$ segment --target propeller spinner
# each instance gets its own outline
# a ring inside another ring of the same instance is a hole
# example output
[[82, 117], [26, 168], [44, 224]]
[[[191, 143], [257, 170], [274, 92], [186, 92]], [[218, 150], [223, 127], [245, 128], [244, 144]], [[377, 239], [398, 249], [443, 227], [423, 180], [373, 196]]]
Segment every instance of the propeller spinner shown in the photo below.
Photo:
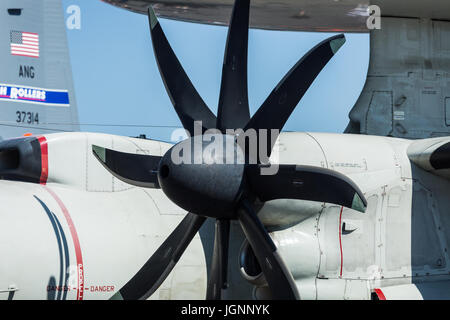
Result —
[[[182, 221], [140, 270], [119, 292], [116, 297], [127, 299], [145, 299], [155, 291], [171, 271], [207, 217], [216, 218], [215, 239], [210, 274], [207, 287], [207, 299], [221, 299], [222, 289], [227, 287], [227, 272], [230, 220], [238, 220], [263, 272], [274, 299], [300, 299], [299, 294], [293, 278], [277, 251], [276, 247], [252, 206], [256, 200], [263, 201], [286, 198], [328, 202], [364, 211], [367, 203], [362, 193], [353, 181], [338, 172], [319, 167], [288, 165], [280, 165], [275, 175], [261, 175], [259, 171], [266, 166], [258, 156], [254, 157], [246, 151], [233, 135], [226, 134], [227, 129], [254, 129], [257, 135], [257, 147], [261, 146], [259, 133], [261, 129], [280, 131], [296, 106], [316, 77], [345, 41], [344, 35], [333, 36], [318, 44], [296, 63], [271, 93], [251, 119], [249, 115], [247, 84], [247, 49], [250, 0], [235, 0], [226, 45], [217, 118], [209, 109], [192, 84], [170, 46], [152, 8], [148, 12], [153, 46], [160, 73], [177, 114], [191, 137], [174, 146], [162, 157], [130, 154], [93, 146], [93, 154], [114, 176], [128, 183], [142, 187], [161, 188], [168, 198], [189, 212]], [[205, 150], [213, 139], [207, 129], [216, 129], [215, 138], [219, 136], [225, 147], [222, 152], [195, 152], [199, 137], [194, 128], [194, 121], [201, 121], [201, 150]], [[190, 150], [190, 163], [175, 161], [180, 150]], [[267, 148], [269, 155], [276, 137], [268, 137]], [[231, 150], [234, 156], [232, 163], [226, 160], [226, 150]]]

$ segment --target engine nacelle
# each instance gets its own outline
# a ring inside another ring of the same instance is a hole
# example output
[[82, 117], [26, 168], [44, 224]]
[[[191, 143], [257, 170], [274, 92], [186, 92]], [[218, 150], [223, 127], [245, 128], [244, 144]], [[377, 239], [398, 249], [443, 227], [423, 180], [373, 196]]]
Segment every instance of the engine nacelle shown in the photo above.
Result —
[[88, 191], [95, 191], [112, 192], [127, 189], [128, 185], [111, 176], [111, 174], [105, 170], [92, 153], [92, 144], [125, 152], [161, 156], [171, 145], [163, 142], [93, 133], [58, 133], [42, 136], [34, 136], [11, 139], [0, 142], [0, 178], [6, 180], [39, 183], [57, 183]]
[[0, 142], [0, 176], [2, 179], [38, 183], [46, 180], [48, 171], [46, 171], [47, 165], [47, 145], [44, 137], [27, 137], [25, 138], [20, 138], [7, 140]]

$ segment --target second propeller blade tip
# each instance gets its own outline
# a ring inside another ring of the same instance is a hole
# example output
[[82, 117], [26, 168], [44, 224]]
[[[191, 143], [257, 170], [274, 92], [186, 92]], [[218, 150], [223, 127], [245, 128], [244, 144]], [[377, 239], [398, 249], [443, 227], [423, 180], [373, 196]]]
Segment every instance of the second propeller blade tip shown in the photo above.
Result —
[[345, 35], [341, 34], [337, 36], [336, 39], [330, 41], [330, 46], [333, 53], [334, 54], [343, 46], [346, 41]]
[[148, 9], [148, 15], [150, 24], [150, 28], [153, 29], [159, 23], [155, 13], [152, 7], [153, 6], [149, 6]]
[[94, 155], [100, 160], [104, 163], [106, 162], [106, 153], [105, 148], [99, 146], [93, 145], [92, 146], [92, 150]]
[[367, 201], [363, 195], [362, 194], [360, 195], [357, 193], [355, 193], [352, 204], [351, 209], [358, 211], [362, 213], [365, 213], [367, 209]]

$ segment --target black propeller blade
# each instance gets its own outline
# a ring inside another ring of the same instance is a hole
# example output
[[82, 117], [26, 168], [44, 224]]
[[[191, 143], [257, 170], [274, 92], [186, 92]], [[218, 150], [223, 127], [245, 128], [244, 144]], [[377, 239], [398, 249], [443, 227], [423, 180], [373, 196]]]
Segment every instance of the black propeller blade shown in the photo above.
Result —
[[146, 299], [151, 296], [166, 278], [178, 261], [195, 235], [206, 219], [206, 218], [190, 213], [188, 213], [182, 221], [137, 273], [125, 286], [121, 288], [114, 298], [121, 298], [125, 300], [131, 300]]
[[98, 146], [93, 145], [92, 148], [93, 153], [99, 161], [112, 175], [125, 182], [135, 186], [151, 188], [159, 188], [159, 183], [157, 177], [157, 173], [161, 156], [144, 155], [125, 153], [116, 151]]
[[[314, 80], [323, 68], [345, 42], [345, 36], [341, 34], [329, 38], [318, 44], [300, 59], [290, 70], [278, 84], [247, 124], [244, 131], [250, 129], [254, 129], [259, 137], [259, 129], [266, 129], [268, 134], [267, 143], [267, 155], [269, 157], [276, 137], [272, 137], [270, 129], [274, 129], [281, 130], [297, 105]], [[261, 163], [260, 158], [256, 163]], [[258, 147], [260, 146], [258, 138]]]
[[222, 290], [227, 288], [227, 278], [228, 256], [229, 239], [230, 229], [230, 220], [222, 220], [216, 219], [214, 246], [209, 278], [208, 281], [206, 298], [209, 300], [217, 300], [221, 299]]
[[260, 200], [265, 201], [276, 199], [295, 199], [324, 202], [336, 204], [364, 212], [366, 208], [367, 203], [364, 196], [356, 184], [347, 177], [338, 172], [324, 168], [310, 166], [288, 165], [279, 165], [278, 172], [274, 175], [261, 175], [260, 172], [262, 165], [249, 165], [246, 171], [248, 180], [252, 190], [256, 194]]
[[243, 200], [238, 216], [238, 219], [246, 237], [250, 244], [262, 270], [271, 291], [273, 299], [282, 300], [298, 300], [300, 297], [292, 276], [277, 252], [277, 248], [261, 222], [258, 218], [251, 205], [247, 200]]
[[[176, 163], [173, 157], [173, 150], [194, 145], [197, 141], [192, 137], [171, 148], [162, 158], [125, 154], [93, 146], [93, 151], [99, 161], [116, 177], [137, 186], [155, 185], [155, 174], [157, 170], [158, 184], [168, 198], [181, 207], [190, 212], [135, 276], [120, 291], [120, 297], [127, 299], [146, 298], [153, 293], [169, 273], [207, 217], [216, 218], [214, 247], [207, 293], [207, 299], [220, 299], [227, 284], [227, 273], [230, 219], [238, 219], [275, 299], [299, 299], [299, 294], [293, 278], [280, 256], [275, 245], [252, 207], [252, 202], [258, 198], [263, 201], [290, 198], [335, 203], [364, 211], [367, 202], [358, 187], [348, 178], [333, 171], [322, 168], [290, 165], [280, 165], [278, 173], [273, 176], [260, 176], [261, 165], [252, 165], [245, 161], [228, 163], [228, 150], [233, 152], [235, 159], [249, 159], [234, 136], [221, 134], [222, 139], [226, 144], [227, 152], [216, 152], [213, 147], [204, 152], [213, 139], [202, 139], [201, 152], [189, 151], [191, 158], [201, 161], [192, 163]], [[249, 0], [235, 0], [227, 41], [217, 119], [208, 108], [191, 83], [171, 48], [152, 9], [149, 7], [149, 21], [154, 50], [162, 78], [175, 109], [185, 129], [194, 135], [194, 121], [202, 121], [204, 134], [206, 129], [218, 129], [223, 133], [228, 129], [255, 129], [258, 134], [271, 129], [281, 130], [290, 115], [314, 79], [345, 41], [344, 35], [332, 37], [322, 42], [309, 51], [288, 73], [280, 82], [253, 117], [249, 120], [247, 84], [247, 48], [249, 16]], [[269, 136], [266, 149], [269, 155], [274, 145]], [[160, 166], [155, 170], [156, 161]]]
[[203, 131], [216, 127], [216, 116], [210, 110], [196, 90], [184, 70], [168, 42], [152, 8], [150, 6], [148, 10], [150, 29], [154, 52], [162, 79], [165, 85], [166, 90], [178, 115], [185, 129], [189, 131], [190, 135], [194, 137], [194, 121], [202, 121]]
[[218, 109], [217, 124], [217, 128], [225, 132], [226, 129], [233, 129], [242, 128], [246, 125], [250, 118], [248, 100], [247, 75], [248, 34], [249, 12], [250, 0], [236, 1], [233, 11], [228, 34], [224, 60], [223, 64], [221, 85]]

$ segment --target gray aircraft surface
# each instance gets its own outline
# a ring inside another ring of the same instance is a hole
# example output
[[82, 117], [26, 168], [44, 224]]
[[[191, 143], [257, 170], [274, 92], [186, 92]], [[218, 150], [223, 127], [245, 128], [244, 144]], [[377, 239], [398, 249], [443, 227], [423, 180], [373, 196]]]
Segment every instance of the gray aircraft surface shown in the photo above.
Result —
[[358, 100], [349, 115], [351, 120], [345, 132], [390, 136], [413, 139], [446, 136], [450, 135], [450, 3], [446, 1], [431, 1], [426, 4], [420, 1], [396, 1], [376, 0], [372, 3], [379, 5], [381, 12], [381, 29], [371, 31], [370, 49], [370, 61], [366, 84]]
[[5, 0], [0, 2], [0, 32], [1, 36], [0, 47], [1, 75], [0, 84], [0, 105], [1, 109], [0, 128], [0, 135], [1, 139], [21, 136], [26, 133], [32, 134], [65, 131], [79, 131], [77, 106], [74, 92], [62, 5], [60, 0], [33, 1], [29, 0]]
[[[0, 142], [0, 199], [3, 204], [0, 214], [0, 254], [5, 257], [0, 264], [0, 298], [11, 299], [266, 299], [450, 299], [450, 258], [447, 251], [450, 238], [449, 198], [450, 138], [426, 136], [409, 139], [378, 135], [282, 132], [267, 144], [269, 163], [249, 152], [237, 137], [226, 133], [226, 129], [281, 129], [292, 111], [317, 75], [345, 42], [344, 35], [336, 35], [314, 46], [284, 77], [255, 114], [250, 117], [247, 100], [247, 31], [250, 13], [255, 6], [256, 26], [285, 29], [299, 20], [298, 30], [304, 30], [310, 21], [315, 31], [363, 31], [367, 15], [361, 14], [368, 5], [355, 1], [322, 1], [313, 15], [314, 8], [296, 1], [279, 1], [280, 14], [270, 23], [265, 1], [239, 0], [225, 3], [231, 20], [210, 6], [167, 0], [157, 4], [172, 3], [174, 19], [187, 11], [190, 15], [183, 20], [213, 23], [230, 21], [217, 117], [208, 109], [184, 72], [169, 44], [152, 9], [148, 10], [151, 38], [161, 75], [181, 122], [192, 137], [174, 146], [158, 141], [80, 132], [44, 133]], [[65, 123], [75, 124], [68, 114], [74, 114], [71, 82], [32, 84], [12, 81], [20, 80], [12, 74], [5, 83], [3, 104], [7, 107], [21, 104], [45, 108], [47, 117], [65, 109]], [[32, 31], [18, 23], [4, 36], [8, 44], [1, 53], [12, 57], [26, 66], [42, 59], [43, 34], [38, 27]], [[354, 109], [368, 108], [360, 123], [370, 123], [389, 112], [380, 111], [390, 99], [385, 97], [375, 104], [361, 102], [364, 94], [375, 95], [386, 91], [394, 97], [395, 79], [408, 81], [408, 75], [389, 73], [371, 77], [371, 70], [379, 70], [371, 61], [368, 80], [361, 97]], [[438, 1], [418, 11], [419, 1], [409, 1], [409, 18], [445, 26], [423, 29], [445, 49], [446, 22], [437, 19], [447, 7], [446, 1]], [[394, 21], [391, 33], [382, 37], [398, 39], [398, 33], [414, 40], [414, 28], [395, 27], [395, 21], [403, 21], [397, 7], [379, 3], [383, 14], [392, 13], [393, 18], [382, 17], [381, 29], [371, 31], [371, 50], [384, 43], [373, 39], [384, 33], [385, 18]], [[35, 14], [47, 12], [49, 5], [60, 5], [47, 0], [40, 2], [30, 1], [4, 8], [10, 19], [19, 17], [38, 3], [41, 10], [32, 10]], [[442, 130], [434, 128], [435, 114], [418, 104], [404, 113], [403, 127], [415, 124], [409, 114], [424, 114], [427, 132]], [[223, 165], [225, 155], [211, 145], [216, 139], [230, 146], [239, 161]], [[411, 82], [420, 86], [426, 71], [400, 58], [413, 71]], [[180, 149], [201, 163], [191, 164], [176, 163], [173, 156]], [[345, 13], [321, 25], [320, 7]], [[444, 66], [439, 79], [448, 78], [448, 57], [444, 49], [434, 66]], [[148, 7], [148, 1], [120, 1], [115, 3], [136, 10]], [[418, 42], [419, 51], [404, 50], [424, 62], [428, 51]], [[268, 164], [276, 164], [279, 170], [273, 175], [260, 175]], [[185, 152], [197, 143], [196, 137], [201, 137], [202, 153]], [[293, 5], [297, 16], [283, 24], [283, 17]], [[200, 134], [195, 136], [194, 120], [203, 120]], [[389, 128], [390, 123], [381, 119], [375, 129]], [[52, 40], [51, 30], [59, 28], [55, 24], [46, 29], [45, 36]], [[73, 130], [77, 128], [45, 127], [45, 130]], [[16, 96], [32, 102], [12, 101]], [[400, 106], [413, 99], [408, 95]], [[49, 125], [54, 121], [47, 118], [44, 124]], [[61, 60], [65, 69], [69, 60]], [[255, 139], [263, 142], [262, 134]], [[212, 5], [223, 2], [211, 0]]]

